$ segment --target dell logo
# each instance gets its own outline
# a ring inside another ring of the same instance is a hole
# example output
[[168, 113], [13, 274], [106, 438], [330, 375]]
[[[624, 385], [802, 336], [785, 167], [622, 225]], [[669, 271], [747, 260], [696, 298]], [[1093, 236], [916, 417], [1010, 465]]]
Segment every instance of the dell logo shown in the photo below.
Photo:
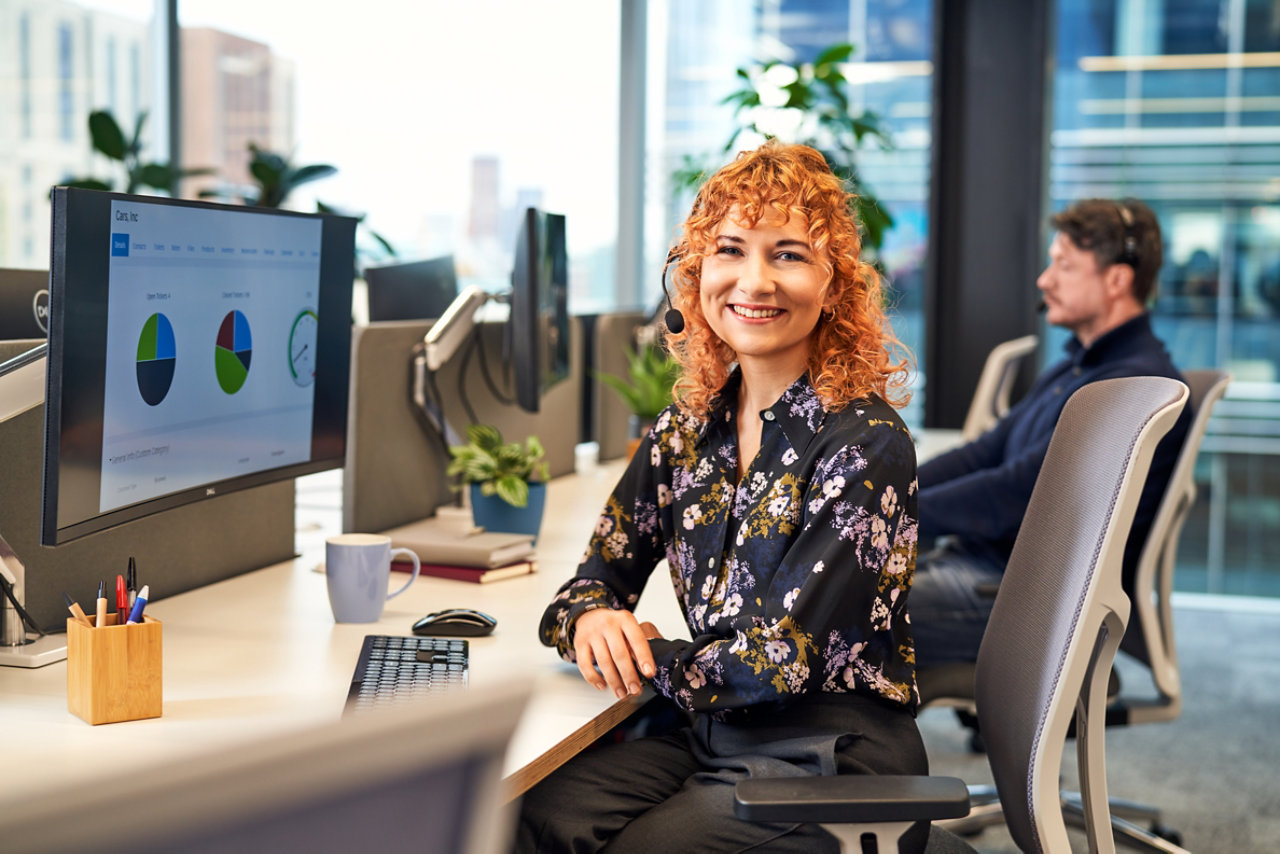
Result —
[[49, 312], [49, 291], [46, 289], [41, 289], [34, 294], [32, 305], [34, 315], [36, 322], [42, 331], [47, 335], [48, 331], [47, 323]]

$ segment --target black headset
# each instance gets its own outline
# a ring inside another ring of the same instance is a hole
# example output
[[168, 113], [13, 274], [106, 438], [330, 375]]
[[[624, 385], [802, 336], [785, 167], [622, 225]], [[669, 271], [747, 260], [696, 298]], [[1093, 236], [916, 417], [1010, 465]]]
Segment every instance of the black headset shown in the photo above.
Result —
[[1128, 206], [1116, 201], [1115, 206], [1121, 220], [1123, 231], [1123, 239], [1121, 252], [1115, 263], [1124, 264], [1129, 266], [1136, 271], [1140, 261], [1140, 256], [1138, 250], [1138, 241], [1134, 231], [1135, 220]]
[[667, 271], [671, 264], [681, 258], [674, 246], [669, 252], [662, 273], [662, 287], [667, 303], [668, 309], [664, 316], [664, 322], [671, 333], [676, 334], [682, 332], [685, 326], [685, 321], [681, 312], [673, 306], [667, 286]]

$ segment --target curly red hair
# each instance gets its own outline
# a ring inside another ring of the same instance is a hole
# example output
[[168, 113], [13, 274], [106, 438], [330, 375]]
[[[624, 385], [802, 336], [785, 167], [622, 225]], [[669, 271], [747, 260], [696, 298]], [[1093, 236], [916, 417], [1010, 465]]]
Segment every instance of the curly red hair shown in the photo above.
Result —
[[716, 231], [731, 212], [743, 226], [752, 227], [771, 211], [785, 218], [798, 217], [807, 224], [810, 245], [828, 259], [830, 310], [825, 310], [814, 331], [807, 373], [824, 406], [835, 411], [874, 392], [896, 407], [909, 401], [907, 359], [892, 360], [889, 351], [904, 349], [894, 334], [884, 309], [882, 282], [874, 267], [860, 259], [861, 237], [853, 209], [854, 199], [817, 150], [804, 145], [788, 145], [772, 140], [753, 151], [743, 152], [704, 183], [682, 228], [682, 237], [673, 250], [673, 302], [686, 319], [682, 333], [666, 333], [666, 345], [683, 369], [674, 394], [680, 409], [702, 417], [728, 377], [737, 355], [711, 329], [701, 309], [699, 294], [702, 261], [714, 251]]

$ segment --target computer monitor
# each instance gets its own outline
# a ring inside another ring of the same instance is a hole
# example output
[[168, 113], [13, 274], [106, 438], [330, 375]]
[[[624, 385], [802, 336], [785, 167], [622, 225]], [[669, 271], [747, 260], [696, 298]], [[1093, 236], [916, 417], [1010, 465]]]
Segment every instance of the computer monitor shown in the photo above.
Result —
[[222, 747], [203, 755], [185, 756], [160, 766], [95, 774], [93, 761], [87, 761], [85, 780], [12, 802], [0, 817], [0, 849], [35, 854], [181, 852], [192, 854], [271, 851], [336, 852], [367, 851], [383, 854], [496, 854], [510, 849], [515, 813], [501, 782], [507, 748], [530, 695], [530, 682], [517, 680], [515, 684], [471, 688], [371, 711], [303, 731]]
[[58, 187], [53, 190], [50, 327], [46, 398], [41, 543], [54, 545], [159, 511], [236, 490], [341, 466], [344, 460], [356, 219]]
[[398, 320], [436, 319], [441, 317], [459, 293], [453, 255], [448, 255], [427, 260], [365, 268], [364, 274], [368, 296], [368, 315], [370, 322]]
[[49, 276], [47, 270], [16, 269], [0, 268], [0, 340], [45, 338], [47, 334], [47, 319], [49, 304]]
[[[567, 378], [570, 370], [566, 217], [528, 208], [523, 217], [516, 243], [511, 292], [497, 297], [509, 303], [506, 362], [513, 374], [513, 401], [527, 412], [538, 413], [542, 394], [556, 383]], [[429, 393], [432, 375], [469, 340], [477, 312], [492, 296], [473, 285], [466, 287], [428, 331], [416, 356], [413, 398], [435, 430], [447, 438], [450, 432], [435, 396]]]
[[564, 216], [527, 208], [517, 241], [512, 279], [509, 322], [512, 338], [512, 357], [516, 400], [525, 411], [538, 412], [540, 396], [548, 387], [568, 377], [569, 368], [568, 264]]

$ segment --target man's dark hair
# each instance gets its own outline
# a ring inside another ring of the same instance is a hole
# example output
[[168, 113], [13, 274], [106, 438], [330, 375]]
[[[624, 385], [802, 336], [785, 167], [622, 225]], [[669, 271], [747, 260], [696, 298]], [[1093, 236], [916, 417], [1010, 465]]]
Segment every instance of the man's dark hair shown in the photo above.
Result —
[[1157, 276], [1163, 260], [1163, 244], [1159, 224], [1152, 210], [1140, 200], [1085, 199], [1078, 201], [1051, 217], [1050, 222], [1054, 229], [1066, 235], [1076, 246], [1092, 253], [1100, 271], [1119, 263], [1129, 264], [1134, 270], [1132, 291], [1139, 304], [1146, 305], [1155, 298], [1157, 287]]

